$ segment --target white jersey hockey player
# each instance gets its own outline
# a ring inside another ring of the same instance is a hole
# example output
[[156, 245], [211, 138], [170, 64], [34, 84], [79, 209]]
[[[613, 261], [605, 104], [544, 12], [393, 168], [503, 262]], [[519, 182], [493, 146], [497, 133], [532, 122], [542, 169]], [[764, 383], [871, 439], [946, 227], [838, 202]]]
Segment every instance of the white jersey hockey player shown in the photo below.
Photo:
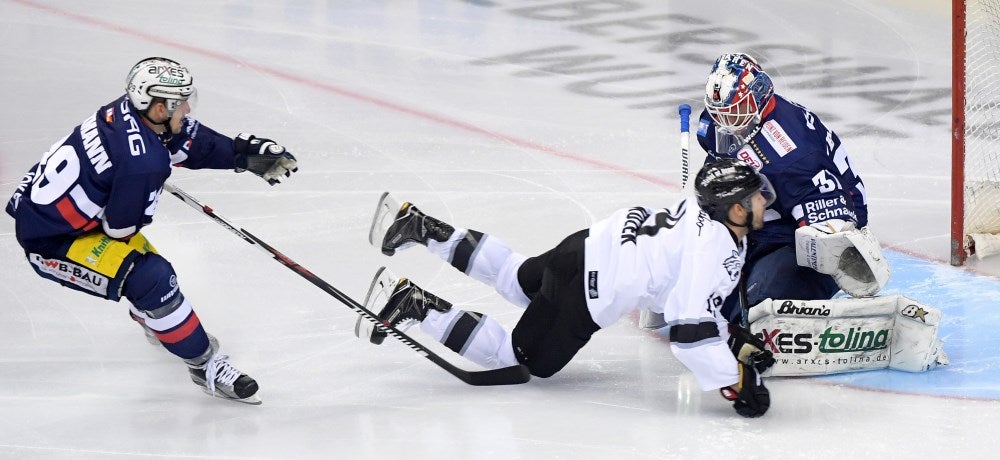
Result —
[[[365, 304], [388, 325], [403, 328], [420, 321], [421, 330], [468, 359], [489, 369], [524, 364], [537, 377], [549, 377], [563, 368], [594, 333], [639, 308], [663, 313], [670, 326], [671, 349], [676, 357], [692, 371], [703, 390], [720, 389], [742, 416], [762, 416], [770, 406], [769, 394], [758, 374], [770, 364], [769, 352], [761, 352], [762, 344], [744, 347], [752, 337], [747, 332], [732, 335], [719, 307], [738, 282], [746, 248], [746, 233], [763, 225], [763, 211], [775, 198], [768, 179], [740, 161], [726, 160], [704, 166], [696, 178], [697, 200], [685, 199], [672, 208], [656, 210], [643, 207], [625, 208], [587, 229], [572, 234], [551, 250], [531, 258], [516, 253], [498, 238], [471, 229], [457, 228], [422, 213], [409, 202], [397, 207], [386, 193], [379, 204], [369, 239], [387, 255], [419, 242], [460, 271], [495, 288], [506, 300], [526, 309], [510, 334], [491, 317], [456, 308], [406, 279], [396, 279], [383, 270], [377, 274]], [[378, 329], [361, 330], [369, 323], [359, 320], [357, 333], [379, 344], [385, 335]], [[736, 357], [745, 348], [757, 353], [740, 361]]]

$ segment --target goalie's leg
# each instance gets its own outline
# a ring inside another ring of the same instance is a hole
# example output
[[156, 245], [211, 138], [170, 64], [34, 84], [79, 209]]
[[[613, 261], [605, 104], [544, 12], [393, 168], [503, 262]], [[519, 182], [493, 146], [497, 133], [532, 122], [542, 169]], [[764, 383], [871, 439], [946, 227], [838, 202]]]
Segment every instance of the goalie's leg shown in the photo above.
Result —
[[[795, 248], [789, 245], [771, 248], [766, 247], [756, 249], [756, 253], [748, 254], [748, 261], [743, 268], [745, 278], [747, 308], [751, 308], [766, 299], [824, 300], [832, 298], [840, 289], [831, 275], [823, 274], [809, 268], [800, 266], [796, 263]], [[725, 300], [721, 312], [734, 324], [740, 324], [741, 307], [738, 293], [735, 289]]]

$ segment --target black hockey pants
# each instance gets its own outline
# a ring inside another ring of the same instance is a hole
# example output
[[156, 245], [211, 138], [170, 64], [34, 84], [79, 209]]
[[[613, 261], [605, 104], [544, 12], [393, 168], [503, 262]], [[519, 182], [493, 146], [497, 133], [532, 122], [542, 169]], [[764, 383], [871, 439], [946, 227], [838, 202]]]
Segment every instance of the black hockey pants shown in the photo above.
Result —
[[582, 230], [567, 237], [556, 247], [540, 255], [527, 259], [518, 270], [518, 281], [525, 293], [531, 301], [512, 332], [512, 343], [517, 360], [527, 366], [533, 375], [539, 377], [549, 377], [563, 368], [600, 328], [591, 318], [584, 295], [584, 242], [590, 230]]

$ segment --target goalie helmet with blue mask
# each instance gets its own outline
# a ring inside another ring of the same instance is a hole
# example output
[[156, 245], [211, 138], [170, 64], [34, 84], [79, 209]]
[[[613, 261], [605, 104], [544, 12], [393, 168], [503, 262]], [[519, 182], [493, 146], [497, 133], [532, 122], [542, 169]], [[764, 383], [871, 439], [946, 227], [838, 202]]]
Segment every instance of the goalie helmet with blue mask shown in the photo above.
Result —
[[[714, 220], [742, 227], [751, 227], [753, 220], [753, 210], [751, 199], [755, 192], [761, 192], [766, 201], [765, 208], [771, 205], [775, 199], [774, 189], [767, 177], [742, 161], [735, 159], [722, 159], [702, 166], [695, 179], [695, 189], [698, 205]], [[729, 209], [731, 205], [738, 203], [749, 212], [745, 222], [739, 223], [729, 220]]]
[[757, 129], [760, 125], [763, 112], [774, 95], [774, 86], [771, 79], [754, 58], [744, 53], [731, 53], [720, 56], [715, 62], [707, 79], [706, 86], [705, 107], [716, 126], [718, 153], [734, 153], [756, 134]]

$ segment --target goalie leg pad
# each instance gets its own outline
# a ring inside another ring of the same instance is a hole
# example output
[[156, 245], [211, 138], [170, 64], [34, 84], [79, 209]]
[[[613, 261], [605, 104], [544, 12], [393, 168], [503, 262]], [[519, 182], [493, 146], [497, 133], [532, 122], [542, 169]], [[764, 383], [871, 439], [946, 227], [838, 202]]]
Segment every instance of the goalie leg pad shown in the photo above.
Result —
[[941, 314], [939, 310], [899, 295], [868, 298], [850, 298], [812, 301], [790, 300], [767, 300], [750, 309], [751, 331], [761, 338], [776, 360], [768, 375], [775, 376], [798, 376], [831, 374], [843, 372], [888, 368], [912, 372], [921, 372], [949, 363], [937, 335]]

